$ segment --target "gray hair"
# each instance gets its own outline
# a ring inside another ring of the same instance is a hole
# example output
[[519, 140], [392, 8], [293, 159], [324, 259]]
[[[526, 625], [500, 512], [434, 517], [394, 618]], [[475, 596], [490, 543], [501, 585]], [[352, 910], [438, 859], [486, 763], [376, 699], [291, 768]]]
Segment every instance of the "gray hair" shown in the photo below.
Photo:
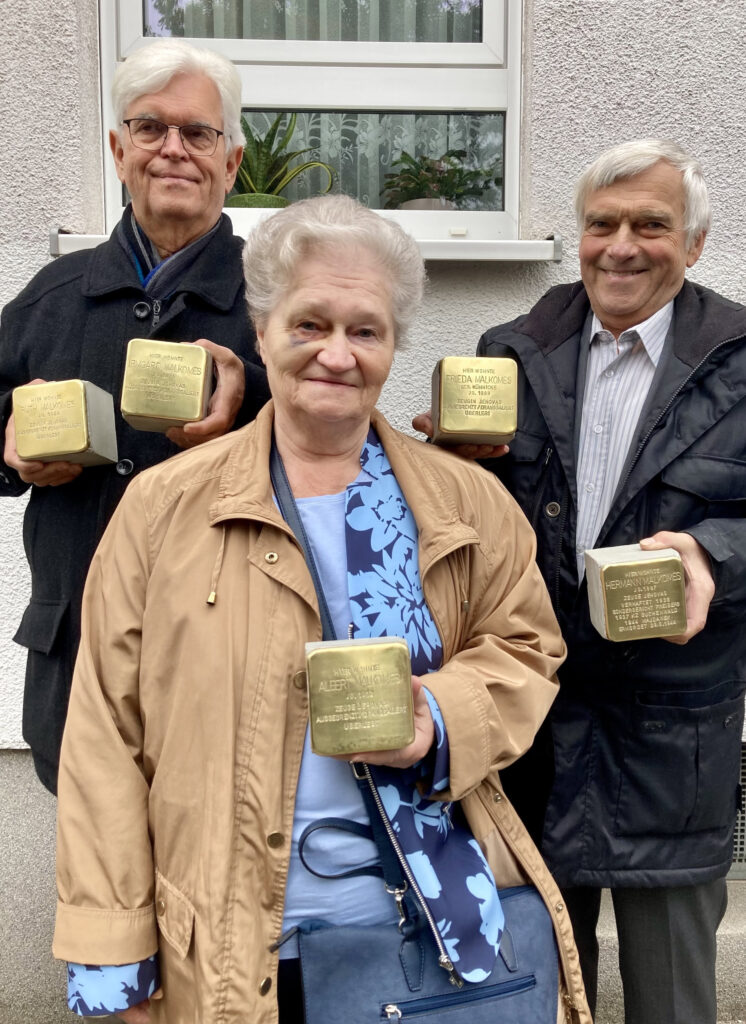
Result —
[[238, 72], [228, 59], [213, 51], [192, 46], [180, 38], [156, 39], [135, 52], [117, 67], [112, 84], [111, 95], [116, 121], [120, 125], [128, 106], [141, 96], [157, 92], [166, 87], [176, 74], [197, 74], [206, 76], [215, 84], [221, 99], [226, 153], [245, 141], [241, 125], [241, 81]]
[[370, 253], [388, 275], [391, 287], [391, 301], [396, 345], [403, 341], [421, 302], [425, 278], [424, 263], [415, 240], [395, 222], [385, 218], [346, 195], [323, 195], [293, 203], [259, 223], [250, 233], [245, 244], [243, 258], [247, 302], [253, 322], [260, 329], [264, 328], [270, 315], [289, 288], [303, 260], [311, 253], [332, 253], [359, 247]]
[[584, 227], [584, 214], [586, 199], [591, 192], [610, 186], [616, 181], [630, 178], [645, 171], [661, 160], [666, 161], [682, 173], [684, 192], [686, 245], [691, 245], [701, 234], [709, 229], [711, 220], [711, 208], [701, 164], [674, 141], [659, 139], [646, 139], [622, 143], [603, 152], [583, 173], [577, 183], [575, 193], [575, 208], [578, 227], [581, 235]]

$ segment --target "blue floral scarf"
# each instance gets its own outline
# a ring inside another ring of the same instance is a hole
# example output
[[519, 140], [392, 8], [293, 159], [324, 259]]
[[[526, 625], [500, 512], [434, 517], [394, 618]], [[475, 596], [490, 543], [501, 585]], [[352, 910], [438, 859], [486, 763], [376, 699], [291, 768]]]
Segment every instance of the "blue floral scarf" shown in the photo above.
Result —
[[[427, 693], [436, 728], [436, 749], [433, 756], [407, 770], [371, 766], [371, 772], [394, 831], [431, 912], [450, 957], [460, 975], [470, 983], [487, 979], [496, 961], [504, 920], [494, 878], [481, 850], [457, 809], [452, 815], [452, 804], [430, 798], [449, 785], [448, 741], [438, 703]], [[346, 537], [349, 594], [355, 637], [403, 636], [408, 642], [413, 672], [419, 676], [438, 669], [442, 662], [442, 643], [425, 601], [420, 578], [417, 526], [377, 435], [371, 429], [361, 454], [362, 476], [347, 488]], [[423, 783], [429, 792], [422, 796]]]

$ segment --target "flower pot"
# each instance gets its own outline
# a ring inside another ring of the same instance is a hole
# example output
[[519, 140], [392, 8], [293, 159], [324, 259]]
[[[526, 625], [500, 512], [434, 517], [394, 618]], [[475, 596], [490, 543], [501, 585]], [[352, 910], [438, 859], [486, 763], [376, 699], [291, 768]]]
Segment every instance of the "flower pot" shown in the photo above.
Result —
[[433, 210], [456, 209], [455, 203], [442, 197], [434, 197], [430, 198], [421, 198], [409, 200], [400, 203], [398, 208], [404, 210]]
[[278, 195], [259, 193], [245, 193], [228, 197], [225, 202], [225, 207], [278, 208], [286, 207], [290, 201], [285, 197]]

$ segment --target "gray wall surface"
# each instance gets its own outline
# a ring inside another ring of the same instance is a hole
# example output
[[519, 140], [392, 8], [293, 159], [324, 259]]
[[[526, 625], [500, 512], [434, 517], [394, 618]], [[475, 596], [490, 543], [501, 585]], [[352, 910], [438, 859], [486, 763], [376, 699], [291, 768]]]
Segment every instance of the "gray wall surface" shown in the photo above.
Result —
[[[544, 0], [525, 0], [524, 89], [522, 120], [522, 237], [538, 239], [555, 230], [564, 235], [566, 256], [561, 264], [475, 263], [430, 263], [426, 304], [407, 349], [399, 354], [381, 405], [396, 425], [407, 430], [412, 412], [428, 405], [430, 368], [442, 354], [471, 354], [482, 329], [522, 313], [552, 284], [577, 278], [576, 233], [571, 207], [573, 183], [581, 169], [604, 147], [625, 139], [655, 135], [673, 137], [703, 160], [714, 205], [714, 226], [692, 278], [746, 302], [743, 225], [746, 221], [746, 193], [741, 166], [746, 145], [742, 41], [746, 36], [746, 4], [741, 0]], [[48, 257], [48, 230], [55, 223], [84, 234], [103, 232], [101, 169], [108, 156], [102, 146], [99, 109], [97, 3], [93, 0], [2, 0], [0, 49], [0, 304], [14, 296]], [[0, 1024], [44, 1024], [70, 1018], [60, 1010], [61, 976], [48, 953], [53, 908], [52, 801], [34, 778], [27, 754], [9, 752], [19, 746], [24, 657], [11, 640], [27, 598], [28, 582], [21, 541], [22, 500], [0, 501], [0, 749], [0, 820]], [[746, 1017], [746, 972], [741, 964], [731, 975], [741, 985], [728, 1000], [728, 1012]]]

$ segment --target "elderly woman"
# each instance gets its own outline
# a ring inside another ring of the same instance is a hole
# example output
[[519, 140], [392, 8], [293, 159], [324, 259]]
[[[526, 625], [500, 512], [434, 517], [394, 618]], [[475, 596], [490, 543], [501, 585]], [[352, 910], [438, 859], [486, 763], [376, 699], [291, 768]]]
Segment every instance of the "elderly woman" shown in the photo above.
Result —
[[[588, 1019], [570, 927], [558, 893], [520, 822], [501, 794], [498, 771], [526, 750], [553, 699], [564, 647], [533, 557], [533, 535], [511, 499], [489, 473], [394, 431], [374, 408], [422, 291], [423, 265], [415, 244], [401, 229], [343, 196], [301, 201], [263, 222], [248, 239], [244, 258], [248, 300], [274, 399], [251, 426], [142, 474], [130, 487], [97, 552], [87, 584], [83, 635], [63, 748], [60, 790], [56, 955], [70, 961], [70, 1005], [83, 1013], [118, 1012], [126, 1022], [275, 1022], [303, 1024], [296, 926], [309, 917], [340, 925], [396, 922], [395, 903], [377, 877], [318, 878], [299, 857], [299, 837], [308, 824], [329, 816], [366, 824], [371, 819], [347, 761], [367, 761], [412, 875], [425, 891], [443, 962], [458, 982], [486, 979], [495, 965], [503, 917], [500, 889], [533, 882], [554, 918], [560, 961], [560, 1007], [575, 1022]], [[311, 752], [303, 645], [323, 637], [318, 598], [303, 549], [277, 505], [280, 476], [286, 484], [337, 636], [404, 636], [412, 657], [415, 739], [403, 748], [330, 758]], [[313, 855], [324, 876], [341, 875], [378, 859], [372, 840], [362, 830], [316, 841]]]

